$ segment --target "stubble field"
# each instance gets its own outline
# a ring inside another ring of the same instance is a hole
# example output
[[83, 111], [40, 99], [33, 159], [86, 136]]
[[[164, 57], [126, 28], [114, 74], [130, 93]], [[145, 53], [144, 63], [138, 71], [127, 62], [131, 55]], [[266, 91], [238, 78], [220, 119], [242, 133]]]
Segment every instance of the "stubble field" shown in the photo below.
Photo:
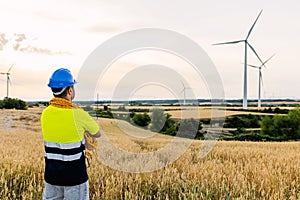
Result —
[[[88, 171], [90, 179], [90, 199], [300, 199], [300, 142], [283, 142], [279, 143], [257, 142], [217, 142], [212, 151], [204, 158], [199, 157], [202, 141], [194, 141], [187, 151], [177, 160], [173, 163], [160, 170], [143, 174], [129, 173], [114, 170], [94, 160]], [[0, 199], [41, 199], [43, 188], [43, 171], [44, 167], [43, 152], [43, 141], [39, 124], [39, 117], [41, 110], [31, 110], [27, 111], [0, 111], [0, 120], [1, 124], [0, 133], [0, 166], [1, 170], [0, 179]], [[128, 151], [141, 152], [155, 151], [168, 143], [172, 138], [157, 134], [147, 140], [131, 136], [125, 133], [115, 124], [114, 120], [101, 119], [99, 123], [104, 134], [117, 146]], [[126, 124], [123, 128], [127, 126], [131, 129], [130, 125]], [[101, 138], [98, 144], [101, 145]]]

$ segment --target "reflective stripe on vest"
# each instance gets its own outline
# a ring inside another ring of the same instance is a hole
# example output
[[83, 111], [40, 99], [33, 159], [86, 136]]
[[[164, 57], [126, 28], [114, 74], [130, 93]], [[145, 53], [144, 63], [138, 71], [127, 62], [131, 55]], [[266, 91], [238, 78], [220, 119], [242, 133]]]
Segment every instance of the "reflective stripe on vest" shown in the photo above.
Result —
[[44, 141], [44, 145], [47, 147], [56, 148], [63, 149], [67, 149], [78, 148], [82, 145], [80, 144], [85, 144], [85, 139], [84, 139], [80, 142], [71, 143], [63, 144], [59, 143], [51, 142]]
[[59, 154], [47, 153], [46, 154], [47, 159], [57, 160], [64, 161], [70, 161], [79, 160], [81, 158], [82, 154], [82, 152], [80, 153], [78, 153], [74, 155], [63, 155]]
[[73, 161], [78, 160], [85, 154], [84, 147], [85, 141], [84, 139], [80, 142], [70, 143], [66, 144], [51, 142], [44, 141], [45, 149], [45, 156], [47, 159], [63, 161]]

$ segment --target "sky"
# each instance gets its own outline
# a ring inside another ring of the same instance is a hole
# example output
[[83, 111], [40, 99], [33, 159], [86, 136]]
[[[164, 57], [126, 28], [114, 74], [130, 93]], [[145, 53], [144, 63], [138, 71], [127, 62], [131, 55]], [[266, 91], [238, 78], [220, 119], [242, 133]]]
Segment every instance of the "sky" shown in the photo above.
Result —
[[[277, 1], [262, 1], [256, 0], [248, 1], [230, 0], [226, 1], [178, 0], [171, 1], [129, 0], [125, 1], [117, 0], [104, 1], [100, 0], [62, 0], [36, 1], [32, 0], [22, 1], [13, 0], [9, 1], [0, 0], [0, 72], [5, 72], [13, 65], [11, 73], [10, 97], [18, 98], [26, 100], [47, 100], [53, 97], [47, 85], [50, 75], [57, 69], [62, 67], [70, 69], [76, 78], [85, 61], [94, 49], [111, 38], [125, 32], [143, 28], [154, 28], [171, 30], [186, 36], [202, 47], [214, 64], [223, 83], [225, 99], [243, 98], [243, 70], [244, 48], [243, 44], [213, 46], [214, 43], [244, 39], [261, 9], [264, 9], [248, 40], [263, 60], [275, 55], [262, 70], [263, 78], [262, 98], [300, 98], [299, 85], [300, 68], [298, 61], [300, 50], [300, 2], [295, 0]], [[141, 50], [124, 56], [114, 62], [99, 83], [94, 93], [100, 93], [100, 99], [110, 99], [117, 84], [124, 76], [136, 67], [149, 64], [158, 64], [168, 66], [184, 76], [186, 80], [177, 80], [189, 86], [186, 90], [186, 97], [192, 96], [192, 91], [197, 98], [210, 98], [210, 92], [205, 82], [205, 77], [196, 77], [190, 65], [171, 54], [160, 51]], [[176, 97], [169, 89], [154, 84], [141, 87], [133, 90], [131, 98], [141, 99], [146, 98], [156, 99]], [[258, 70], [248, 67], [248, 98], [256, 99], [258, 95]], [[6, 76], [0, 75], [0, 100], [6, 96]], [[260, 65], [258, 60], [249, 49], [248, 64]], [[176, 98], [181, 98], [184, 93], [179, 93]]]

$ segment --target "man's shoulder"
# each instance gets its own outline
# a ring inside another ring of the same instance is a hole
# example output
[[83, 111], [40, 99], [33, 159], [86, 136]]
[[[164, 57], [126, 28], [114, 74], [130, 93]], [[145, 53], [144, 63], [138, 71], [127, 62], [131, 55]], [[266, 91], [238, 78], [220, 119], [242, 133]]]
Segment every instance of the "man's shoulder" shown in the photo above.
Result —
[[52, 110], [56, 108], [56, 107], [50, 105], [46, 107], [42, 112], [43, 113], [51, 112]]
[[72, 112], [72, 109], [68, 108], [61, 108], [50, 105], [49, 106], [45, 108], [42, 112], [42, 115], [54, 113], [52, 114], [58, 114], [58, 112], [61, 113], [65, 113]]
[[73, 111], [73, 114], [86, 115], [88, 115], [88, 113], [82, 109], [80, 108], [62, 108], [49, 105], [49, 106], [45, 108], [42, 112], [42, 114], [56, 112], [61, 112], [59, 113], [63, 112], [72, 113]]
[[73, 113], [81, 115], [88, 115], [88, 113], [84, 110], [80, 108], [74, 108], [72, 109]]

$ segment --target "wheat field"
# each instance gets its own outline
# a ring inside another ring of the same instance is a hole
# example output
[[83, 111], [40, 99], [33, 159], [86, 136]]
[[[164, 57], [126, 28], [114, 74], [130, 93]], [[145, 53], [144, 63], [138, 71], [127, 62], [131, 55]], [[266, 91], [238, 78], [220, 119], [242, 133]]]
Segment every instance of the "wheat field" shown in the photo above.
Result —
[[[257, 108], [249, 108], [248, 111], [240, 111], [226, 110], [226, 107], [220, 107], [204, 106], [200, 107], [196, 106], [139, 106], [127, 106], [126, 109], [147, 109], [152, 110], [150, 109], [158, 108], [167, 111], [165, 112], [171, 115], [173, 119], [193, 118], [204, 119], [210, 119], [211, 117], [218, 118], [222, 118], [231, 116], [236, 115], [246, 115], [250, 114], [255, 115], [273, 115], [275, 114], [269, 113], [265, 113], [259, 112], [257, 111], [262, 110], [270, 107], [262, 107], [258, 110]], [[283, 109], [290, 109], [293, 107], [280, 107]], [[232, 109], [240, 109], [240, 107], [229, 107]], [[119, 107], [117, 106], [111, 106], [111, 108], [116, 109]]]
[[[265, 142], [217, 142], [211, 152], [204, 158], [199, 157], [202, 141], [194, 141], [187, 151], [177, 160], [173, 163], [160, 170], [146, 173], [128, 173], [114, 170], [94, 160], [88, 170], [90, 180], [90, 199], [100, 199], [300, 199], [300, 142], [275, 142], [271, 143]], [[0, 179], [0, 200], [17, 199], [41, 199], [43, 188], [43, 171], [44, 167], [43, 152], [43, 141], [39, 124], [40, 110], [30, 110], [28, 111], [0, 111], [0, 121], [1, 125], [0, 134], [0, 166], [1, 170]], [[168, 143], [172, 137], [156, 134], [148, 139], [139, 138], [123, 133], [113, 120], [107, 119], [101, 119], [99, 123], [103, 132], [114, 144], [128, 151], [141, 152], [155, 151]]]

